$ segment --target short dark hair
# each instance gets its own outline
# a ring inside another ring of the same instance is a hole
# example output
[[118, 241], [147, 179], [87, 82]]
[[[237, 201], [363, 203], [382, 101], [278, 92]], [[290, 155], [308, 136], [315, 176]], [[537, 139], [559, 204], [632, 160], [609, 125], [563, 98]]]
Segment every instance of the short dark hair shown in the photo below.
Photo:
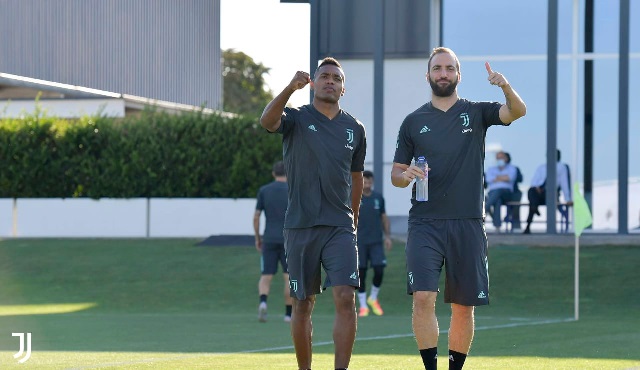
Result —
[[281, 176], [285, 176], [285, 167], [283, 161], [277, 161], [279, 162], [275, 162], [272, 168], [272, 170], [274, 175], [279, 177]]
[[325, 57], [321, 62], [318, 67], [318, 68], [323, 66], [326, 65], [334, 65], [340, 68], [342, 68], [340, 64], [335, 58], [331, 57]]
[[457, 56], [453, 51], [452, 49], [444, 47], [437, 47], [432, 50], [432, 51], [428, 60], [428, 71], [430, 71], [431, 66], [431, 62], [434, 56], [438, 54], [444, 53], [448, 53], [449, 54], [454, 58], [456, 65], [456, 69], [458, 73], [461, 73], [460, 64], [459, 60]]
[[326, 65], [333, 65], [341, 69], [342, 69], [342, 66], [341, 65], [335, 58], [331, 57], [325, 57], [318, 66], [315, 72], [314, 73], [314, 78], [320, 68]]
[[561, 157], [561, 152], [558, 148], [557, 150], [557, 161], [560, 161]]
[[375, 178], [374, 177], [373, 172], [368, 170], [367, 170], [363, 172], [363, 177], [369, 179]]
[[506, 159], [506, 163], [510, 163], [511, 161], [511, 155], [507, 152], [503, 152], [504, 156], [505, 154]]

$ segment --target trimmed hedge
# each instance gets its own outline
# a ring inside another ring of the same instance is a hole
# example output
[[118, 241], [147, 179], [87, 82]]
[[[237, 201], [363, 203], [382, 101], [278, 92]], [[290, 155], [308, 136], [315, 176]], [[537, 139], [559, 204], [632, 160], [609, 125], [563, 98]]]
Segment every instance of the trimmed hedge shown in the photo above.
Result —
[[216, 115], [207, 115], [196, 112], [177, 115], [148, 111], [137, 116], [120, 119], [104, 117], [87, 117], [72, 121], [35, 114], [21, 119], [0, 119], [0, 198], [62, 198], [79, 197], [102, 198], [167, 197], [245, 198], [255, 196], [259, 187], [272, 180], [271, 169], [274, 162], [282, 158], [281, 135], [269, 135], [258, 123], [256, 118], [245, 117], [229, 118]]

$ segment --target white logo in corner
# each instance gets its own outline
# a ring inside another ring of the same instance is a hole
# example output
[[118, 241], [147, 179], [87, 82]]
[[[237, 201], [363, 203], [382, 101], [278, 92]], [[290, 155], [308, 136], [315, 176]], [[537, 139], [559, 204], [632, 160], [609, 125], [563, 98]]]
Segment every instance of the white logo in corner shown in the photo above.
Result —
[[358, 278], [357, 273], [355, 272], [353, 272], [350, 276], [349, 278], [353, 280], [357, 280]]
[[478, 298], [481, 299], [487, 298], [486, 297], [486, 295], [484, 291], [480, 291], [479, 295], [478, 293]]
[[[31, 354], [31, 339], [32, 333], [16, 333], [12, 333], [12, 336], [16, 336], [20, 338], [19, 351], [12, 356], [17, 359], [23, 355], [24, 352], [24, 357], [17, 362], [20, 363], [24, 363], [30, 358]], [[25, 339], [25, 334], [27, 335]], [[26, 352], [24, 351], [26, 347]], [[25, 344], [26, 341], [26, 346]]]
[[297, 292], [298, 287], [298, 283], [297, 280], [290, 280], [290, 289], [294, 291], [295, 292]]
[[316, 132], [317, 132], [317, 130], [313, 124], [311, 125], [309, 125], [308, 128], [313, 131]]

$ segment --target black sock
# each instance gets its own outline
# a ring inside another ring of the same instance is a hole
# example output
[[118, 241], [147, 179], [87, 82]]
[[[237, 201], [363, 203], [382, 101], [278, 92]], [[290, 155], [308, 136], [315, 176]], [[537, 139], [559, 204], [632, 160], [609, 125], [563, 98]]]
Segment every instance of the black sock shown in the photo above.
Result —
[[260, 297], [260, 303], [265, 302], [266, 304], [267, 300], [267, 295], [265, 294], [261, 294]]
[[285, 315], [287, 316], [291, 316], [292, 310], [292, 305], [286, 305], [286, 310]]
[[467, 354], [460, 353], [452, 350], [449, 350], [449, 370], [461, 370], [463, 367]]
[[420, 349], [419, 351], [422, 358], [423, 363], [425, 367], [425, 370], [437, 370], [437, 347], [433, 347], [433, 348], [424, 349]]

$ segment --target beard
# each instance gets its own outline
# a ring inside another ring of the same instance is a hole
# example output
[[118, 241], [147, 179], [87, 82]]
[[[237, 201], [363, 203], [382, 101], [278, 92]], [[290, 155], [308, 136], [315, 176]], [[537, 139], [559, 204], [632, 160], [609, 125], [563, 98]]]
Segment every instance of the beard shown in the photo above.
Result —
[[429, 83], [432, 89], [432, 91], [435, 96], [442, 97], [447, 97], [451, 96], [454, 92], [456, 88], [458, 83], [458, 79], [456, 77], [456, 80], [451, 82], [447, 85], [443, 87], [439, 85], [436, 81], [433, 81], [430, 77], [429, 79]]

